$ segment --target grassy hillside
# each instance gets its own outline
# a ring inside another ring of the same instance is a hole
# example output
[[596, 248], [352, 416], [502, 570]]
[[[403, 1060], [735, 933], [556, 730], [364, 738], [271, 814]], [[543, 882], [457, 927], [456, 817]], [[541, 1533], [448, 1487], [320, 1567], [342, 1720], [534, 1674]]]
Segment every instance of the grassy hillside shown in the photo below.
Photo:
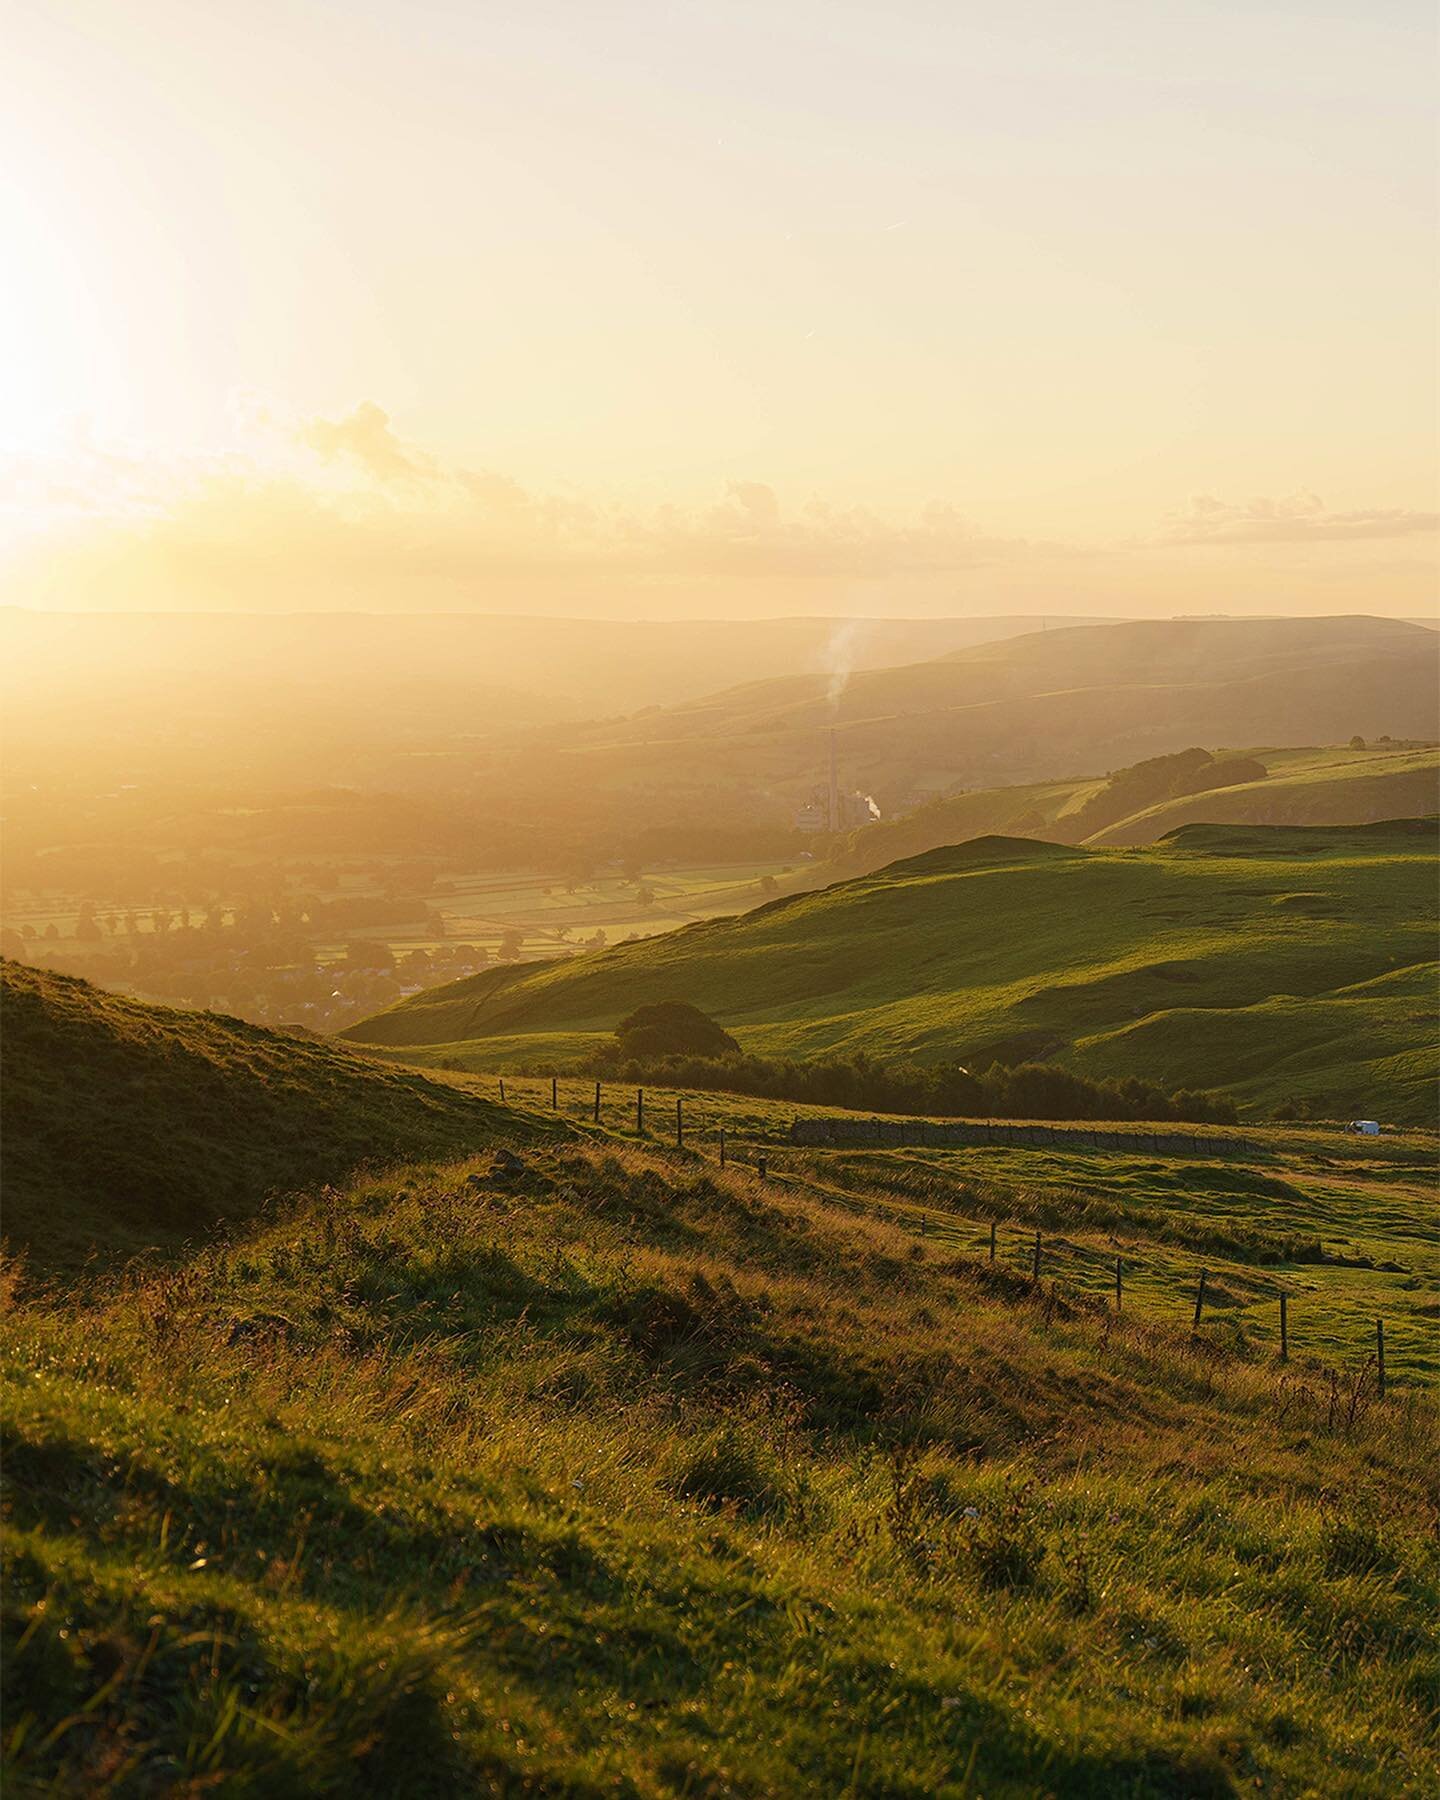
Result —
[[1084, 840], [1096, 846], [1146, 844], [1190, 823], [1266, 825], [1352, 825], [1433, 813], [1440, 798], [1440, 750], [1370, 750], [1246, 752], [1266, 764], [1268, 778], [1174, 799], [1132, 815]]
[[1045, 1056], [1096, 1076], [1138, 1073], [1172, 1086], [1225, 1088], [1253, 1110], [1295, 1094], [1401, 1121], [1432, 1117], [1436, 843], [1433, 823], [1413, 821], [1350, 829], [1189, 828], [1144, 851], [1092, 850], [993, 837], [912, 859], [872, 876], [556, 966], [518, 965], [420, 994], [354, 1029], [349, 1036], [414, 1058], [489, 1068], [572, 1060], [603, 1039], [626, 1013], [648, 1000], [683, 998], [715, 1015], [750, 1050], [801, 1056], [854, 1051], [966, 1061], [1000, 1054]]
[[347, 1176], [366, 1163], [432, 1154], [454, 1154], [517, 1129], [504, 1110], [476, 1096], [414, 1074], [379, 1067], [329, 1043], [283, 1037], [233, 1019], [150, 1007], [65, 977], [6, 961], [0, 967], [0, 1096], [5, 1238], [41, 1266], [72, 1263], [99, 1246], [108, 1254], [195, 1237], [220, 1220], [245, 1218], [270, 1194]]
[[1357, 825], [1434, 813], [1440, 793], [1440, 749], [1374, 747], [1363, 750], [1335, 747], [1294, 749], [1244, 748], [1220, 754], [1263, 763], [1266, 779], [1196, 792], [1130, 813], [1104, 829], [1084, 836], [1083, 808], [1106, 788], [1106, 778], [1099, 777], [981, 789], [929, 802], [901, 816], [857, 831], [815, 871], [820, 879], [870, 873], [890, 863], [982, 835], [1038, 837], [1047, 841], [1102, 846], [1152, 843], [1182, 825], [1192, 823], [1240, 823], [1258, 825]]
[[[53, 1303], [20, 1287], [0, 1328], [5, 1420], [5, 1791], [298, 1795], [799, 1796], [1141, 1800], [1274, 1794], [1434, 1795], [1435, 1678], [1434, 1411], [1348, 1359], [1331, 1379], [1303, 1348], [1283, 1367], [1228, 1320], [1169, 1326], [1021, 1273], [1012, 1245], [1030, 1219], [1009, 1216], [994, 1269], [964, 1239], [998, 1191], [852, 1162], [806, 1184], [598, 1141], [530, 1150], [518, 1175], [475, 1160], [367, 1180], [159, 1271]], [[1131, 1246], [1134, 1172], [1108, 1228]], [[1061, 1191], [1078, 1230], [1105, 1223]]]
[[1440, 702], [1435, 633], [1417, 625], [1375, 618], [1131, 622], [1042, 632], [966, 649], [933, 661], [857, 672], [838, 693], [823, 675], [757, 681], [681, 705], [574, 731], [554, 776], [600, 790], [647, 785], [659, 794], [687, 783], [717, 799], [736, 787], [786, 803], [824, 777], [827, 730], [837, 727], [844, 779], [876, 794], [887, 813], [913, 804], [918, 794], [1067, 777], [1077, 770], [1113, 768], [1198, 743], [1308, 745], [1349, 741], [1350, 736], [1430, 737]]
[[[796, 1119], [863, 1117], [836, 1109], [697, 1090], [650, 1090], [643, 1138], [636, 1136], [633, 1089], [602, 1084], [602, 1131], [641, 1147], [674, 1145], [674, 1100], [682, 1100], [686, 1147], [716, 1160], [723, 1128], [728, 1158], [753, 1168], [763, 1155], [771, 1181], [829, 1203], [861, 1207], [970, 1255], [986, 1256], [990, 1224], [997, 1221], [1000, 1265], [1029, 1271], [1035, 1229], [1044, 1233], [1043, 1271], [1063, 1289], [1106, 1299], [1113, 1290], [1115, 1257], [1123, 1257], [1125, 1309], [1160, 1323], [1189, 1319], [1199, 1261], [1207, 1267], [1229, 1342], [1266, 1356], [1278, 1351], [1278, 1295], [1289, 1293], [1291, 1342], [1336, 1365], [1363, 1357], [1373, 1348], [1375, 1318], [1384, 1317], [1391, 1377], [1418, 1386], [1440, 1380], [1440, 1238], [1433, 1208], [1436, 1134], [1419, 1128], [1365, 1140], [1325, 1124], [1170, 1127], [1178, 1140], [1198, 1131], [1205, 1150], [1158, 1150], [1152, 1125], [1105, 1127], [1102, 1143], [1086, 1125], [1060, 1126], [1061, 1138], [1036, 1147], [985, 1143], [966, 1148], [865, 1146], [841, 1148], [793, 1143], [790, 1128]], [[559, 1120], [582, 1132], [590, 1130], [595, 1083], [582, 1077], [558, 1081]], [[552, 1120], [550, 1079], [506, 1077], [509, 1101]], [[494, 1077], [457, 1077], [492, 1087]]]

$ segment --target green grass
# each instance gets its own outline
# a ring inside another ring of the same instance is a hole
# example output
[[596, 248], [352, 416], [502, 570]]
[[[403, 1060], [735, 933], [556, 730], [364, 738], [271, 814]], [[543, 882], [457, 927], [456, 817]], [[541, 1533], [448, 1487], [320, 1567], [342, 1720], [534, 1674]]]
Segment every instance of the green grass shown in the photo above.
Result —
[[1138, 812], [1086, 840], [1095, 846], [1122, 846], [1152, 842], [1187, 824], [1348, 825], [1427, 814], [1435, 808], [1440, 790], [1440, 749], [1390, 750], [1380, 748], [1361, 751], [1344, 749], [1241, 752], [1265, 762], [1268, 778], [1172, 800]]
[[[448, 1074], [432, 1079], [207, 1016], [167, 1013], [30, 971], [6, 971], [6, 1178], [21, 1169], [66, 1247], [90, 1232], [91, 1263], [43, 1253], [0, 1261], [0, 1528], [4, 1559], [0, 1772], [7, 1795], [540, 1796], [650, 1800], [826, 1794], [893, 1800], [1437, 1794], [1436, 1492], [1434, 1136], [1417, 1130], [1362, 1142], [1318, 1126], [1205, 1131], [1230, 1149], [1210, 1161], [1151, 1155], [1141, 1126], [1119, 1150], [826, 1151], [788, 1145], [789, 1105], [687, 1094], [688, 1149], [632, 1141], [631, 1096], [565, 1081], [552, 1111], [546, 1082]], [[312, 1186], [259, 1213], [213, 1173], [300, 1190], [308, 1154]], [[1379, 1397], [1368, 1335], [1386, 1318], [1390, 1391]], [[1280, 1362], [1273, 1327], [1280, 1287], [1291, 1295], [1291, 1358]], [[1199, 1267], [1211, 1278], [1211, 1310], [1190, 1332]], [[675, 1095], [655, 1094], [649, 1130], [669, 1132]], [[334, 1171], [362, 1146], [374, 1167], [346, 1180]], [[1116, 1255], [1127, 1270], [1123, 1313], [1108, 1295]], [[1041, 1282], [1027, 1274], [1036, 1229], [1045, 1245]]]
[[[1133, 1142], [1133, 1148], [1092, 1149], [1082, 1142], [1093, 1126], [1076, 1125], [1081, 1141], [1055, 1148], [888, 1149], [832, 1150], [790, 1145], [789, 1125], [797, 1116], [840, 1116], [833, 1110], [707, 1092], [649, 1090], [645, 1112], [647, 1144], [673, 1145], [676, 1098], [682, 1100], [686, 1144], [715, 1161], [723, 1127], [728, 1158], [751, 1168], [763, 1154], [771, 1179], [820, 1202], [856, 1208], [968, 1255], [987, 1256], [990, 1223], [996, 1221], [998, 1261], [1027, 1273], [1037, 1228], [1043, 1235], [1043, 1275], [1063, 1292], [1109, 1298], [1117, 1255], [1122, 1258], [1125, 1306], [1143, 1318], [1174, 1327], [1190, 1319], [1199, 1269], [1206, 1268], [1215, 1316], [1230, 1342], [1262, 1356], [1279, 1351], [1279, 1293], [1288, 1295], [1291, 1349], [1328, 1366], [1363, 1359], [1373, 1351], [1376, 1318], [1384, 1318], [1389, 1378], [1416, 1387], [1440, 1380], [1440, 1239], [1434, 1211], [1435, 1133], [1417, 1130], [1367, 1141], [1324, 1126], [1165, 1127], [1232, 1146], [1221, 1158], [1154, 1153], [1148, 1125], [1108, 1125], [1105, 1136]], [[593, 1082], [560, 1080], [558, 1115], [551, 1112], [549, 1080], [506, 1077], [507, 1100], [534, 1115], [586, 1131], [592, 1118]], [[602, 1090], [601, 1130], [635, 1142], [634, 1090], [606, 1084]], [[493, 1078], [471, 1078], [494, 1093]]]
[[[1435, 809], [1440, 785], [1440, 749], [1234, 748], [1224, 754], [1261, 761], [1267, 769], [1267, 779], [1190, 795], [1146, 808], [1083, 840], [1096, 848], [1151, 844], [1184, 825], [1194, 823], [1268, 825], [1354, 825], [1429, 814]], [[1078, 779], [980, 789], [943, 798], [854, 833], [817, 873], [829, 879], [873, 872], [895, 861], [983, 835], [998, 834], [1074, 843], [1080, 834], [1076, 815], [1105, 786], [1104, 778]]]
[[99, 1250], [106, 1256], [185, 1240], [252, 1213], [271, 1195], [346, 1177], [363, 1165], [414, 1155], [457, 1154], [515, 1131], [519, 1124], [479, 1095], [359, 1057], [329, 1042], [280, 1036], [236, 1019], [157, 1008], [97, 989], [84, 981], [6, 961], [0, 967], [0, 1104], [3, 1108], [4, 1236], [38, 1266], [70, 1266]]
[[1418, 821], [1349, 828], [1189, 828], [1146, 850], [1093, 850], [990, 838], [926, 855], [809, 895], [553, 966], [520, 965], [421, 993], [347, 1032], [347, 1037], [419, 1060], [476, 1069], [575, 1063], [638, 1003], [683, 998], [716, 1015], [748, 1050], [801, 1057], [850, 1053], [984, 1061], [997, 1052], [1054, 1059], [1091, 1076], [1140, 1074], [1168, 1085], [1225, 1089], [1253, 1114], [1297, 1093], [1333, 1110], [1408, 1123], [1434, 1119], [1435, 835], [1433, 824]]
[[1199, 1338], [1060, 1295], [836, 1200], [692, 1158], [578, 1140], [530, 1151], [518, 1179], [496, 1178], [484, 1160], [399, 1170], [323, 1196], [171, 1267], [51, 1298], [20, 1286], [4, 1321], [7, 1792], [313, 1794], [1036, 1796], [1431, 1793], [1438, 1561], [1429, 1531], [1434, 1415], [1413, 1397], [1377, 1403], [1365, 1372], [1346, 1370], [1336, 1405], [1318, 1368], [1274, 1361], [1208, 1326]]

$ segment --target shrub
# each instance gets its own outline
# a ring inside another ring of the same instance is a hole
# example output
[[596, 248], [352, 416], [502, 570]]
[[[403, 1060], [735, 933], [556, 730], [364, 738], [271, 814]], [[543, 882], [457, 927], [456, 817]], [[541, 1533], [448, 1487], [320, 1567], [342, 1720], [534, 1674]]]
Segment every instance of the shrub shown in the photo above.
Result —
[[680, 1056], [720, 1057], [739, 1054], [739, 1044], [717, 1022], [689, 1003], [669, 1001], [642, 1005], [620, 1022], [615, 1029], [618, 1050], [623, 1056], [641, 1058]]

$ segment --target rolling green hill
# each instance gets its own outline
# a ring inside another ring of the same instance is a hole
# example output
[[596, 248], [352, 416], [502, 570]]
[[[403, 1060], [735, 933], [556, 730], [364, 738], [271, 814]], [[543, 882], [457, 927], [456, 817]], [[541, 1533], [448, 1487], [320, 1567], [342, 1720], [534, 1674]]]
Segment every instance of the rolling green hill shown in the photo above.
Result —
[[1294, 1094], [1400, 1121], [1433, 1117], [1436, 835], [1433, 820], [1345, 828], [1187, 827], [1148, 850], [1096, 850], [993, 837], [937, 851], [830, 888], [557, 965], [517, 965], [420, 994], [353, 1028], [348, 1037], [414, 1059], [477, 1068], [572, 1063], [601, 1041], [627, 1012], [649, 1000], [684, 999], [714, 1015], [750, 1050], [797, 1057], [858, 1051], [931, 1060], [1039, 1056], [1093, 1075], [1143, 1074], [1170, 1086], [1225, 1088], [1252, 1111]]
[[1084, 839], [1087, 844], [1119, 846], [1147, 843], [1191, 823], [1266, 825], [1359, 825], [1390, 819], [1421, 816], [1434, 812], [1440, 795], [1440, 749], [1256, 751], [1240, 753], [1266, 763], [1267, 778], [1176, 798], [1134, 814]]
[[1074, 771], [1113, 768], [1196, 744], [1311, 745], [1349, 741], [1351, 735], [1429, 738], [1440, 706], [1435, 632], [1407, 622], [1359, 616], [1276, 620], [1139, 621], [1046, 631], [965, 649], [933, 661], [857, 672], [842, 686], [820, 675], [751, 682], [696, 701], [573, 731], [553, 766], [553, 779], [605, 792], [640, 785], [663, 797], [684, 788], [693, 809], [699, 795], [744, 790], [758, 807], [786, 807], [824, 775], [827, 731], [836, 727], [844, 780], [876, 794], [887, 814], [914, 804], [918, 795], [1074, 776]]
[[40, 1267], [74, 1264], [96, 1249], [111, 1257], [154, 1245], [170, 1246], [251, 1214], [267, 1196], [342, 1178], [364, 1165], [423, 1155], [453, 1155], [520, 1129], [505, 1110], [444, 1083], [386, 1068], [324, 1042], [284, 1037], [234, 1019], [151, 1007], [95, 988], [81, 980], [6, 961], [0, 965], [0, 1094], [4, 1237]]
[[935, 800], [899, 817], [857, 830], [816, 872], [822, 878], [870, 873], [892, 862], [982, 835], [1028, 836], [1061, 843], [1081, 842], [1100, 846], [1151, 843], [1184, 824], [1357, 825], [1434, 813], [1440, 792], [1440, 749], [1375, 746], [1367, 748], [1242, 748], [1218, 754], [1263, 763], [1266, 778], [1189, 794], [1130, 813], [1099, 831], [1083, 835], [1083, 808], [1106, 788], [1104, 777], [983, 789]]

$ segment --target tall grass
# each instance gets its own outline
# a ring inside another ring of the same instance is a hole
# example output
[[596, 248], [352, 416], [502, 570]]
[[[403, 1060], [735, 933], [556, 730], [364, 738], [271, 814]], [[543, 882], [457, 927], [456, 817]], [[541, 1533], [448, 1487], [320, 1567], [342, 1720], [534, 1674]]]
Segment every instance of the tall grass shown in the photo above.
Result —
[[518, 1174], [479, 1160], [418, 1166], [320, 1195], [233, 1241], [61, 1296], [18, 1282], [3, 1324], [7, 1567], [4, 1750], [13, 1791], [460, 1794], [1224, 1795], [1242, 1791], [1422, 1793], [1434, 1719], [1434, 1414], [1413, 1394], [1378, 1405], [1362, 1382], [1337, 1408], [1326, 1382], [1074, 1297], [1059, 1299], [878, 1217], [854, 1216], [740, 1170], [600, 1143], [529, 1151]]

